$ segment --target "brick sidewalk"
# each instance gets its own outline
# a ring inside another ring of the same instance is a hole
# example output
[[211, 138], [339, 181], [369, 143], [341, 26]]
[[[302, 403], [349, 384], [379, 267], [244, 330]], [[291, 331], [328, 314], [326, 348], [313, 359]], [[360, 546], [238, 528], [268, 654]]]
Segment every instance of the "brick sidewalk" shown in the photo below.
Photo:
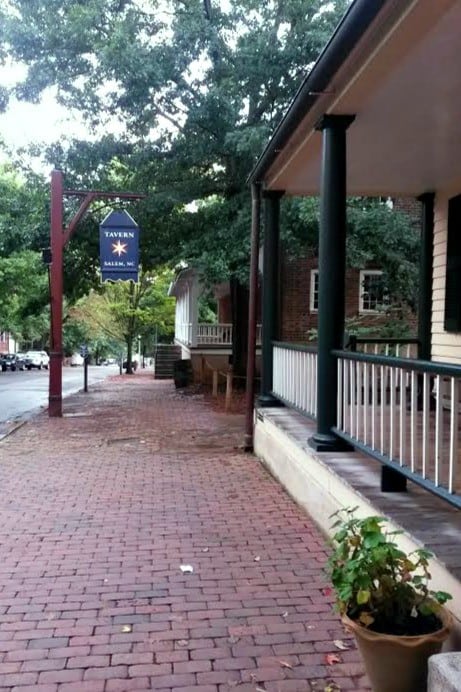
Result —
[[[42, 414], [0, 443], [1, 502], [0, 507], [1, 556], [0, 565], [0, 690], [71, 691], [94, 692], [143, 689], [217, 692], [368, 690], [357, 653], [324, 594], [326, 545], [316, 528], [253, 457], [239, 452], [243, 419], [214, 412], [200, 398], [176, 394], [172, 384], [137, 375], [132, 378], [115, 378], [65, 401], [65, 418], [50, 420]], [[340, 652], [333, 640], [343, 640], [352, 648]], [[192, 564], [193, 574], [183, 574], [179, 567]], [[337, 654], [339, 662], [328, 663], [327, 654]]]

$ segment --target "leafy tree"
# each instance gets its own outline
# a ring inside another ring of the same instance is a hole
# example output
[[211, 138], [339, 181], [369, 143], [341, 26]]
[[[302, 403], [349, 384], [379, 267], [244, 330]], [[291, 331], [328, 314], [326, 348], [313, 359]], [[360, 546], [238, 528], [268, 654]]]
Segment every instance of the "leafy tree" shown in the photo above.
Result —
[[91, 291], [89, 295], [78, 302], [71, 311], [73, 321], [81, 326], [93, 343], [105, 337], [117, 344], [124, 343], [127, 353], [127, 372], [132, 373], [133, 343], [139, 334], [147, 342], [155, 334], [171, 334], [174, 330], [174, 300], [167, 296], [167, 288], [173, 275], [168, 269], [157, 272], [141, 272], [139, 283], [125, 282], [105, 284], [99, 292]]
[[[64, 162], [77, 183], [92, 181], [101, 176], [103, 186], [109, 182], [101, 170], [101, 161], [119, 159], [121, 170], [125, 165], [131, 187], [148, 189], [149, 196], [137, 219], [144, 229], [155, 231], [155, 240], [142, 249], [145, 266], [181, 258], [198, 267], [209, 281], [231, 280], [236, 332], [244, 332], [247, 295], [241, 286], [246, 283], [249, 254], [249, 197], [245, 179], [270, 132], [280, 119], [299, 82], [319, 54], [349, 1], [345, 0], [270, 0], [264, 3], [254, 0], [235, 0], [231, 3], [209, 0], [78, 0], [63, 3], [57, 0], [10, 0], [0, 19], [4, 27], [3, 51], [28, 65], [27, 77], [12, 90], [17, 97], [35, 101], [49, 85], [57, 85], [59, 101], [71, 108], [78, 108], [94, 131], [106, 126], [109, 119], [119, 120], [125, 133], [119, 140], [103, 136], [93, 147], [80, 143], [67, 152], [59, 145], [48, 152], [54, 163]], [[234, 354], [234, 368], [243, 368], [242, 354]], [[193, 212], [187, 206], [198, 200], [206, 202]]]
[[[45, 270], [40, 255], [29, 250], [13, 254], [9, 257], [0, 257], [0, 331], [10, 331], [20, 340], [32, 340], [40, 339], [43, 335], [44, 321], [38, 317], [43, 311], [42, 307], [48, 286]], [[40, 306], [38, 311], [36, 305]]]

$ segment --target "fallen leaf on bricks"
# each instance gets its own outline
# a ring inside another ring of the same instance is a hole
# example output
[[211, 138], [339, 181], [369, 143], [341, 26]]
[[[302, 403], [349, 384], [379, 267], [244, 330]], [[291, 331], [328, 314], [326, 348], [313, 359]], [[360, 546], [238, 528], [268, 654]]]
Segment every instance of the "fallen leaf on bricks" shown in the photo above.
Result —
[[180, 569], [182, 573], [193, 573], [193, 566], [191, 565], [180, 565]]
[[258, 687], [255, 688], [256, 692], [266, 692], [268, 691], [264, 688], [258, 686]]
[[326, 654], [325, 656], [325, 660], [328, 665], [332, 665], [336, 663], [341, 663], [342, 661], [340, 657], [338, 655], [334, 654]]
[[124, 625], [121, 629], [122, 632], [124, 633], [128, 633], [132, 631], [132, 629], [131, 625]]
[[232, 635], [228, 638], [228, 642], [231, 644], [237, 644], [240, 638], [237, 636]]
[[255, 562], [259, 562], [261, 559], [262, 558], [258, 555], [259, 556], [255, 556], [254, 559]]
[[205, 548], [204, 549], [203, 547], [202, 552], [205, 553], [209, 552], [209, 548], [207, 547]]
[[333, 682], [331, 683], [330, 683], [324, 688], [324, 692], [341, 692], [341, 688], [340, 687], [337, 683]]
[[181, 639], [180, 640], [176, 640], [178, 641], [176, 642], [179, 647], [184, 647], [188, 646], [189, 642], [189, 640]]
[[286, 610], [283, 614], [282, 612], [282, 617], [285, 618], [289, 617], [288, 616], [288, 612]]
[[327, 596], [327, 597], [331, 595], [332, 593], [332, 588], [330, 587], [325, 587], [322, 591], [323, 595]]
[[279, 662], [280, 666], [284, 668], [293, 669], [293, 666], [289, 663], [285, 661], [281, 660]]
[[333, 643], [335, 646], [337, 648], [341, 650], [347, 650], [350, 648], [349, 645], [342, 640], [334, 640]]

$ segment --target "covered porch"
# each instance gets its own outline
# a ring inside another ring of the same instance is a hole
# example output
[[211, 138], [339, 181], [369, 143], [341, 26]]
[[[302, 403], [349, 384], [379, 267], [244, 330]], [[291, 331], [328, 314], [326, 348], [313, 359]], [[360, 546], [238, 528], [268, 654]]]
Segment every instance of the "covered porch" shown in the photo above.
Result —
[[[381, 0], [373, 3], [355, 0], [299, 91], [250, 176], [254, 196], [262, 198], [265, 208], [262, 339], [262, 389], [255, 413], [254, 450], [325, 529], [329, 530], [328, 516], [340, 506], [358, 504], [362, 511], [382, 512], [405, 530], [404, 540], [426, 543], [436, 554], [433, 571], [438, 581], [456, 592], [452, 611], [461, 618], [461, 537], [461, 459], [459, 437], [461, 358], [461, 210], [460, 126], [461, 94], [457, 58], [461, 37], [461, 3], [456, 0]], [[416, 197], [421, 201], [422, 220], [418, 317], [418, 337], [415, 343], [356, 344], [354, 349], [344, 347], [346, 203], [347, 196]], [[318, 347], [282, 343], [279, 338], [278, 287], [279, 206], [283, 195], [320, 195]]]

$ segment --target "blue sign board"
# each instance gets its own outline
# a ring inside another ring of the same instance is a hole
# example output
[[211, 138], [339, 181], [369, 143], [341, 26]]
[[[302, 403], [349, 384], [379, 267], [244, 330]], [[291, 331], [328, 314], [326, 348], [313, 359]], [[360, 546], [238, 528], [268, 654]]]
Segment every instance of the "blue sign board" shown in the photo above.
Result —
[[111, 211], [100, 224], [100, 254], [102, 281], [125, 281], [130, 280], [138, 282], [139, 250], [139, 227], [127, 211]]

